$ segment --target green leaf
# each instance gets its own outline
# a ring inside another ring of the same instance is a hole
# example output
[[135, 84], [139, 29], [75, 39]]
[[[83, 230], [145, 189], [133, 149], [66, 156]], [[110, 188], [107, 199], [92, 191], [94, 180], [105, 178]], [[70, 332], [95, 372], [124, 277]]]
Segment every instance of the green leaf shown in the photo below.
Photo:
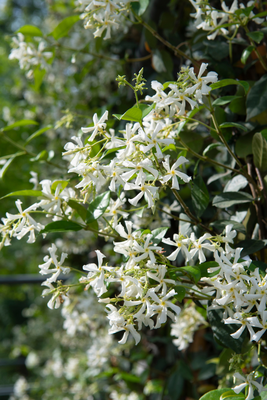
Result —
[[57, 221], [50, 223], [47, 225], [45, 227], [40, 233], [57, 232], [76, 231], [83, 229], [83, 227], [76, 223], [72, 221], [67, 221], [63, 220], [61, 221]]
[[135, 106], [125, 112], [119, 119], [122, 120], [132, 121], [136, 122], [140, 122], [142, 119], [142, 111], [139, 107]]
[[246, 64], [246, 62], [252, 52], [255, 48], [255, 47], [251, 45], [252, 46], [248, 46], [242, 53], [241, 58], [241, 62], [244, 64]]
[[[215, 261], [207, 261], [209, 262], [205, 262], [198, 265], [198, 269], [199, 268], [201, 273], [201, 277], [212, 277], [217, 275], [220, 269], [219, 264]], [[215, 268], [217, 269], [213, 272], [208, 272], [209, 267], [210, 268]]]
[[152, 236], [151, 241], [153, 241], [153, 244], [157, 244], [156, 245], [160, 243], [164, 237], [169, 228], [170, 227], [161, 227], [156, 229], [155, 229], [151, 232]]
[[234, 127], [240, 130], [247, 131], [248, 131], [247, 127], [244, 126], [238, 123], [232, 122], [225, 122], [219, 125], [221, 126], [218, 127], [223, 128]]
[[140, 16], [145, 12], [149, 4], [149, 0], [139, 0], [139, 5], [140, 3], [138, 14]]
[[[186, 292], [185, 288], [182, 286], [178, 285], [174, 287], [176, 293], [175, 298], [177, 298], [177, 300], [181, 303], [183, 300], [185, 296]], [[172, 278], [175, 279], [175, 276]]]
[[37, 197], [45, 195], [41, 192], [43, 191], [31, 190], [20, 190], [22, 191], [18, 191], [12, 192], [0, 198], [0, 200], [6, 198], [6, 197], [17, 196], [32, 196]]
[[210, 198], [209, 197], [209, 193], [205, 184], [203, 180], [199, 175], [193, 182], [193, 187], [191, 193], [192, 200], [193, 206], [198, 217], [201, 217], [204, 212], [206, 209], [209, 203]]
[[69, 31], [76, 22], [80, 20], [80, 16], [78, 15], [73, 15], [75, 16], [71, 16], [67, 17], [60, 22], [57, 26], [57, 27], [49, 34], [53, 36], [55, 40], [58, 40], [63, 37], [67, 35]]
[[86, 223], [88, 224], [96, 220], [101, 216], [103, 215], [109, 205], [110, 201], [110, 192], [108, 191], [98, 196], [89, 204], [87, 212]]
[[226, 79], [219, 81], [210, 85], [210, 86], [212, 89], [213, 90], [217, 89], [230, 85], [240, 85], [244, 87], [246, 93], [248, 92], [249, 88], [250, 87], [248, 82], [244, 81], [239, 81], [232, 79]]
[[253, 254], [259, 251], [264, 248], [267, 244], [267, 240], [259, 240], [247, 239], [249, 240], [244, 240], [238, 243], [236, 247], [243, 248], [243, 249], [241, 253], [241, 257], [245, 257], [247, 255]]
[[8, 131], [13, 129], [17, 127], [29, 125], [38, 125], [38, 123], [37, 122], [32, 120], [24, 119], [25, 120], [21, 120], [14, 123], [5, 127], [6, 128], [2, 128], [1, 131]]
[[260, 114], [267, 109], [267, 74], [265, 74], [256, 82], [249, 92], [247, 98], [247, 120], [249, 120], [254, 117]]
[[252, 141], [254, 134], [255, 133], [251, 132], [241, 137], [237, 140], [235, 147], [235, 151], [238, 157], [242, 158], [246, 158], [249, 154], [252, 154]]
[[253, 260], [249, 266], [249, 270], [254, 272], [256, 268], [259, 268], [260, 271], [263, 275], [264, 277], [266, 274], [267, 264], [263, 262], [259, 261], [255, 261]]
[[267, 140], [267, 129], [265, 129], [261, 131], [261, 133], [265, 140]]
[[33, 161], [38, 161], [47, 160], [49, 155], [47, 151], [45, 150], [41, 151], [36, 157], [30, 159], [30, 161], [35, 162]]
[[182, 139], [189, 148], [198, 153], [202, 150], [204, 141], [202, 136], [199, 134], [191, 130], [185, 130], [180, 133], [181, 140]]
[[24, 25], [15, 32], [17, 33], [21, 33], [26, 36], [26, 35], [35, 37], [42, 36], [43, 36], [43, 34], [41, 30], [37, 27], [32, 25]]
[[57, 180], [53, 182], [51, 186], [51, 192], [54, 193], [58, 185], [62, 185], [61, 186], [60, 192], [64, 190], [67, 186], [69, 182], [69, 180]]
[[0, 172], [0, 179], [3, 179], [9, 167], [16, 157], [20, 156], [25, 155], [25, 152], [19, 152], [8, 156], [9, 158], [5, 163], [1, 169]]
[[224, 188], [223, 192], [236, 192], [246, 187], [248, 183], [247, 179], [242, 175], [237, 175], [232, 178], [232, 179], [228, 181]]
[[187, 267], [183, 267], [179, 268], [179, 271], [183, 271], [189, 275], [194, 281], [196, 283], [200, 280], [201, 276], [201, 272], [198, 266], [185, 266]]
[[213, 227], [220, 232], [222, 232], [224, 228], [228, 225], [233, 225], [233, 229], [237, 231], [246, 235], [246, 230], [244, 226], [240, 223], [233, 220], [219, 220], [210, 224], [211, 227]]
[[190, 118], [194, 117], [195, 114], [200, 111], [205, 107], [203, 106], [199, 106], [201, 107], [195, 108], [188, 113], [187, 115], [189, 119], [185, 119], [184, 121], [179, 123], [177, 131], [178, 136], [180, 134], [187, 123], [190, 122]]
[[26, 145], [27, 144], [34, 139], [42, 134], [48, 130], [52, 128], [52, 125], [48, 125], [48, 126], [38, 130], [31, 135], [26, 141], [24, 144]]
[[253, 159], [255, 165], [259, 170], [263, 171], [267, 170], [267, 142], [259, 131], [253, 137], [252, 143], [252, 147]]
[[45, 69], [41, 69], [38, 65], [38, 67], [34, 69], [33, 73], [34, 79], [34, 88], [37, 92], [38, 91], [42, 83], [44, 77], [46, 73], [46, 71]]
[[143, 109], [142, 110], [142, 119], [146, 118], [144, 117], [146, 116], [155, 108], [156, 104], [157, 103], [154, 103], [148, 107], [146, 107]]
[[235, 332], [236, 332], [239, 327], [240, 329], [240, 325], [236, 324], [230, 324], [232, 325], [224, 324], [222, 320], [223, 311], [221, 309], [217, 310], [211, 310], [207, 311], [207, 316], [213, 332], [214, 338], [219, 341], [219, 342], [223, 347], [230, 348], [237, 353], [241, 353], [243, 341], [244, 341], [245, 335], [241, 335], [240, 339], [235, 339], [230, 335]]
[[204, 156], [210, 151], [218, 147], [221, 147], [222, 145], [222, 143], [213, 143], [209, 145], [204, 149], [203, 154]]
[[[235, 395], [235, 392], [231, 390], [229, 391], [229, 388], [221, 388], [223, 389], [218, 389], [210, 391], [202, 396], [199, 400], [222, 400], [222, 397], [221, 397], [224, 393], [228, 393], [230, 392], [230, 394]], [[239, 399], [237, 398], [236, 400], [240, 400], [245, 398], [246, 397], [242, 394], [239, 394]]]
[[258, 43], [260, 43], [262, 40], [264, 36], [263, 32], [257, 31], [252, 32], [246, 33], [247, 36], [254, 41]]
[[233, 100], [236, 99], [241, 98], [241, 96], [225, 96], [221, 97], [215, 100], [212, 104], [213, 106], [216, 105], [225, 105], [229, 103]]
[[69, 200], [68, 203], [69, 206], [76, 211], [79, 215], [84, 221], [86, 220], [87, 212], [86, 208], [82, 205], [76, 201], [74, 200]]
[[215, 196], [212, 203], [215, 207], [220, 208], [227, 208], [237, 204], [243, 204], [252, 202], [254, 200], [252, 196], [250, 194], [243, 192], [226, 192], [219, 195]]

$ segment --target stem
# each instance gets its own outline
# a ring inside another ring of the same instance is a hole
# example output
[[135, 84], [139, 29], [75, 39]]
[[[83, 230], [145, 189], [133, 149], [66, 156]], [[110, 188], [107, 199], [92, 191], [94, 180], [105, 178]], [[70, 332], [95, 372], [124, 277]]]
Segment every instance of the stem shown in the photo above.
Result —
[[199, 67], [199, 63], [198, 63], [192, 58], [174, 46], [158, 34], [158, 32], [156, 31], [140, 17], [132, 10], [133, 13], [135, 17], [138, 21], [141, 24], [149, 31], [151, 32], [154, 37], [155, 37], [167, 47], [171, 49], [174, 53], [177, 56], [185, 58], [190, 60], [194, 66]]
[[[182, 206], [184, 210], [184, 211], [189, 218], [194, 221], [196, 225], [200, 225], [204, 230], [212, 234], [213, 232], [203, 224], [201, 223], [199, 219], [198, 219], [192, 214], [187, 206], [184, 202], [176, 189], [172, 189], [173, 192], [175, 196]], [[189, 222], [191, 221], [186, 221]]]
[[196, 157], [202, 160], [203, 161], [211, 163], [218, 166], [222, 167], [238, 174], [241, 172], [237, 170], [233, 168], [232, 168], [214, 160], [213, 160], [206, 156], [202, 156], [197, 153], [185, 144], [180, 137], [178, 139], [181, 144], [191, 153]]
[[[29, 151], [25, 148], [19, 144], [15, 142], [11, 139], [9, 137], [5, 136], [3, 132], [0, 132], [4, 140], [8, 141], [10, 143], [15, 147], [21, 150], [26, 154], [27, 154], [32, 157], [37, 157], [37, 154], [33, 153]], [[48, 164], [60, 169], [64, 169], [65, 171], [65, 168], [58, 165], [50, 161], [46, 160], [42, 160], [40, 161], [44, 161]]]
[[267, 207], [267, 194], [264, 184], [261, 174], [259, 169], [255, 167], [255, 169], [260, 185], [260, 189], [263, 193], [264, 199]]

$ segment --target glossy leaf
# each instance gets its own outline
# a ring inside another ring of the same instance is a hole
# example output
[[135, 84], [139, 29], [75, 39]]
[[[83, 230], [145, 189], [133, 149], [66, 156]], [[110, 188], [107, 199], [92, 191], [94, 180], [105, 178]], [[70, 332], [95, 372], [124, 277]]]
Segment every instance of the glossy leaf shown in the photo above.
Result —
[[244, 240], [238, 243], [237, 247], [239, 247], [243, 248], [243, 249], [241, 253], [241, 257], [245, 257], [247, 255], [253, 254], [259, 251], [265, 247], [266, 247], [267, 243], [267, 240], [260, 240], [246, 239], [248, 240]]
[[212, 104], [213, 106], [218, 105], [225, 105], [229, 103], [233, 100], [236, 99], [241, 98], [241, 96], [225, 96], [221, 97], [215, 100]]
[[96, 220], [101, 216], [103, 215], [109, 205], [110, 201], [110, 192], [108, 191], [96, 197], [89, 205], [86, 219], [86, 223], [88, 224]]
[[[198, 269], [199, 268], [201, 273], [201, 277], [212, 277], [217, 275], [220, 270], [220, 268], [217, 262], [215, 261], [207, 261], [209, 262], [205, 262], [198, 265]], [[214, 272], [208, 272], [209, 267], [210, 268], [216, 268]]]
[[250, 194], [243, 192], [227, 192], [221, 194], [214, 197], [213, 201], [213, 205], [218, 208], [227, 208], [237, 204], [243, 204], [252, 202], [254, 200], [252, 196]]
[[259, 131], [253, 137], [252, 144], [253, 160], [255, 165], [259, 170], [263, 171], [267, 170], [267, 142]]
[[80, 16], [78, 15], [75, 15], [67, 17], [60, 22], [57, 26], [57, 27], [49, 34], [53, 36], [55, 40], [58, 40], [63, 37], [67, 35], [69, 31], [76, 22], [80, 20]]
[[244, 126], [238, 123], [232, 122], [225, 122], [221, 124], [220, 123], [220, 128], [229, 128], [231, 127], [239, 129], [239, 130], [248, 131], [247, 127]]
[[124, 120], [136, 122], [140, 122], [142, 119], [142, 111], [139, 107], [135, 106], [128, 110], [122, 115], [121, 115], [119, 119], [122, 120]]
[[24, 25], [15, 32], [17, 33], [21, 33], [26, 36], [26, 35], [30, 36], [37, 37], [43, 36], [43, 34], [41, 30], [37, 27], [33, 25]]
[[57, 180], [53, 182], [51, 186], [51, 192], [54, 193], [58, 185], [62, 185], [60, 187], [60, 191], [64, 190], [67, 186], [69, 182], [69, 180]]
[[48, 126], [38, 130], [31, 135], [26, 141], [24, 144], [25, 144], [25, 145], [29, 143], [34, 139], [42, 134], [48, 130], [52, 128], [52, 125], [48, 125]]
[[224, 188], [224, 192], [236, 192], [246, 187], [248, 183], [247, 179], [242, 175], [237, 175], [232, 178], [232, 179], [228, 181]]
[[221, 309], [219, 310], [211, 310], [207, 311], [207, 316], [213, 332], [214, 337], [218, 340], [221, 345], [226, 348], [230, 348], [237, 353], [241, 352], [242, 346], [244, 339], [243, 334], [239, 339], [235, 339], [230, 335], [235, 332], [240, 328], [240, 324], [230, 324], [232, 325], [225, 324], [222, 320], [222, 315], [223, 313]]
[[204, 212], [208, 206], [210, 198], [209, 197], [209, 193], [205, 184], [203, 180], [199, 175], [193, 182], [193, 187], [191, 193], [193, 206], [198, 217], [201, 217]]
[[260, 114], [267, 109], [267, 74], [265, 74], [256, 82], [249, 92], [247, 98], [247, 120], [249, 120], [254, 117]]
[[236, 141], [235, 150], [235, 152], [238, 157], [245, 158], [250, 154], [252, 154], [252, 140], [254, 135], [255, 134], [251, 132], [241, 137]]
[[246, 62], [252, 52], [255, 48], [255, 47], [251, 45], [252, 46], [248, 46], [242, 53], [241, 58], [241, 62], [244, 64], [246, 64]]
[[84, 228], [80, 225], [72, 221], [68, 221], [62, 220], [61, 221], [57, 221], [50, 223], [47, 225], [45, 227], [41, 232], [42, 233], [57, 232], [76, 231], [83, 229]]
[[37, 122], [33, 120], [24, 119], [19, 121], [18, 121], [6, 127], [1, 129], [3, 131], [8, 131], [18, 127], [30, 125], [38, 125], [38, 123]]
[[252, 32], [246, 33], [247, 36], [254, 41], [258, 43], [260, 43], [262, 40], [264, 36], [263, 32], [259, 31], [256, 31]]
[[[221, 388], [223, 389], [218, 389], [210, 391], [202, 396], [199, 400], [222, 400], [222, 397], [221, 397], [224, 393], [228, 393], [229, 392], [229, 388]], [[244, 395], [239, 395], [239, 399], [237, 399], [235, 400], [244, 399]], [[230, 392], [233, 393], [235, 396], [235, 392], [233, 391]]]
[[212, 89], [213, 90], [221, 88], [226, 86], [233, 85], [240, 85], [244, 87], [246, 93], [248, 92], [249, 88], [249, 83], [245, 81], [240, 81], [232, 79], [226, 79], [219, 81], [210, 85], [210, 86]]
[[179, 268], [179, 271], [183, 271], [191, 277], [194, 281], [196, 283], [200, 280], [201, 276], [201, 272], [198, 266], [185, 266], [187, 267], [183, 267]]
[[155, 229], [152, 231], [151, 232], [152, 236], [151, 241], [153, 241], [153, 244], [159, 244], [161, 242], [169, 228], [167, 227], [162, 227]]
[[[181, 303], [184, 298], [186, 294], [186, 291], [184, 287], [179, 285], [177, 285], [176, 287], [175, 285], [175, 289], [174, 287], [176, 293], [175, 298], [177, 298], [177, 300]], [[175, 276], [173, 276], [173, 279], [175, 279]]]
[[76, 211], [79, 215], [84, 221], [86, 220], [87, 212], [86, 208], [81, 204], [74, 200], [69, 200], [68, 203], [69, 206]]
[[218, 147], [222, 147], [222, 143], [213, 143], [209, 145], [208, 145], [203, 152], [204, 157], [209, 151], [210, 151]]
[[43, 195], [42, 191], [34, 190], [20, 190], [22, 191], [18, 191], [12, 192], [0, 198], [0, 200], [7, 197], [16, 196], [31, 196], [36, 197], [43, 196]]

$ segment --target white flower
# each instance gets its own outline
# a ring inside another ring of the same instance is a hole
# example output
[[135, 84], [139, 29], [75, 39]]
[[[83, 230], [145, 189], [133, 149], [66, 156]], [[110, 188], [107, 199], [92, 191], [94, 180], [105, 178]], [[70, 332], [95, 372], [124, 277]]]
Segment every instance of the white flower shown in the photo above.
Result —
[[238, 385], [231, 389], [237, 394], [241, 392], [244, 388], [248, 386], [248, 392], [247, 396], [244, 400], [252, 400], [254, 397], [254, 387], [261, 393], [264, 389], [262, 384], [261, 384], [252, 378], [254, 378], [254, 372], [251, 373], [245, 377], [241, 375], [241, 374], [237, 372], [238, 373], [234, 373], [234, 377], [244, 382]]
[[169, 180], [172, 179], [172, 189], [176, 189], [178, 190], [180, 189], [178, 181], [177, 176], [185, 182], [188, 183], [191, 179], [192, 178], [179, 170], [177, 170], [179, 166], [189, 161], [184, 157], [182, 156], [178, 158], [176, 162], [170, 168], [169, 158], [171, 157], [168, 155], [169, 156], [165, 156], [164, 161], [162, 163], [167, 172], [163, 177], [162, 179], [161, 179], [163, 183], [165, 183]]
[[99, 120], [96, 113], [95, 113], [93, 117], [94, 126], [85, 128], [83, 126], [81, 129], [83, 133], [87, 133], [93, 131], [93, 132], [88, 141], [92, 141], [94, 140], [96, 135], [98, 134], [99, 130], [105, 130], [106, 126], [106, 123], [103, 121], [106, 121], [108, 118], [108, 111], [105, 111], [105, 112]]
[[88, 264], [83, 266], [83, 270], [87, 271], [89, 272], [87, 276], [87, 278], [82, 278], [81, 277], [80, 282], [85, 282], [90, 281], [86, 288], [88, 288], [88, 286], [92, 286], [94, 290], [98, 297], [99, 297], [104, 293], [107, 291], [105, 284], [104, 277], [105, 279], [105, 271], [110, 271], [113, 269], [110, 267], [106, 267], [102, 266], [103, 260], [105, 257], [104, 253], [103, 255], [99, 250], [96, 250], [97, 257], [98, 261], [98, 265], [94, 264], [95, 263]]
[[[70, 268], [68, 267], [63, 267], [62, 263], [63, 264], [65, 260], [68, 256], [68, 254], [63, 252], [61, 255], [60, 261], [58, 261], [56, 253], [57, 249], [56, 245], [52, 243], [52, 245], [48, 250], [50, 254], [50, 259], [49, 256], [45, 256], [44, 259], [45, 263], [40, 265], [39, 264], [40, 271], [39, 271], [41, 275], [46, 275], [51, 273], [53, 274], [48, 280], [47, 278], [47, 282], [51, 283], [56, 281], [60, 273], [62, 272], [66, 274], [70, 272]], [[50, 265], [54, 266], [50, 269], [48, 269], [52, 266]]]

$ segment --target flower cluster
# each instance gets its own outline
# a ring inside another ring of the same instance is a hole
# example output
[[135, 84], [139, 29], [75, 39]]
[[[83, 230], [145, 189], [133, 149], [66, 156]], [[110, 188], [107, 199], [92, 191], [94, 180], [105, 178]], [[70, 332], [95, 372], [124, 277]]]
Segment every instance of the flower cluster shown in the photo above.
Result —
[[194, 333], [198, 330], [201, 325], [205, 326], [206, 322], [204, 318], [196, 309], [196, 308], [192, 302], [189, 306], [185, 306], [178, 317], [175, 323], [171, 324], [171, 335], [175, 337], [173, 340], [174, 346], [175, 344], [180, 351], [186, 349], [193, 340]]
[[[246, 6], [242, 3], [238, 5], [238, 0], [234, 0], [230, 8], [227, 6], [223, 0], [222, 5], [221, 3], [222, 10], [219, 11], [210, 5], [208, 0], [189, 0], [195, 9], [195, 13], [190, 15], [195, 19], [194, 23], [197, 29], [201, 29], [210, 33], [207, 37], [210, 40], [214, 40], [218, 34], [227, 35], [229, 34], [229, 30], [231, 27], [227, 29], [223, 24], [231, 24], [233, 28], [239, 25], [241, 20], [246, 19], [251, 19], [258, 24], [261, 24], [265, 20], [262, 18], [257, 18], [252, 10], [256, 5], [256, 1], [254, 0], [249, 1]], [[249, 15], [244, 10], [249, 8], [251, 8]], [[243, 9], [245, 13], [241, 13]]]
[[76, 3], [80, 11], [82, 11], [81, 17], [84, 21], [84, 27], [87, 29], [95, 29], [94, 33], [94, 37], [99, 37], [106, 31], [104, 39], [109, 39], [111, 36], [111, 31], [120, 29], [126, 18], [129, 12], [130, 0], [90, 0], [92, 1], [84, 0], [78, 0]]
[[39, 40], [39, 38], [35, 38], [36, 41], [40, 41], [37, 47], [33, 42], [26, 42], [23, 34], [18, 33], [18, 37], [12, 37], [13, 43], [13, 48], [9, 56], [9, 59], [17, 59], [19, 62], [20, 68], [28, 71], [27, 76], [29, 78], [33, 77], [33, 68], [38, 66], [42, 69], [46, 69], [48, 65], [47, 62], [53, 57], [53, 53], [48, 51], [44, 51], [46, 46], [45, 40]]

